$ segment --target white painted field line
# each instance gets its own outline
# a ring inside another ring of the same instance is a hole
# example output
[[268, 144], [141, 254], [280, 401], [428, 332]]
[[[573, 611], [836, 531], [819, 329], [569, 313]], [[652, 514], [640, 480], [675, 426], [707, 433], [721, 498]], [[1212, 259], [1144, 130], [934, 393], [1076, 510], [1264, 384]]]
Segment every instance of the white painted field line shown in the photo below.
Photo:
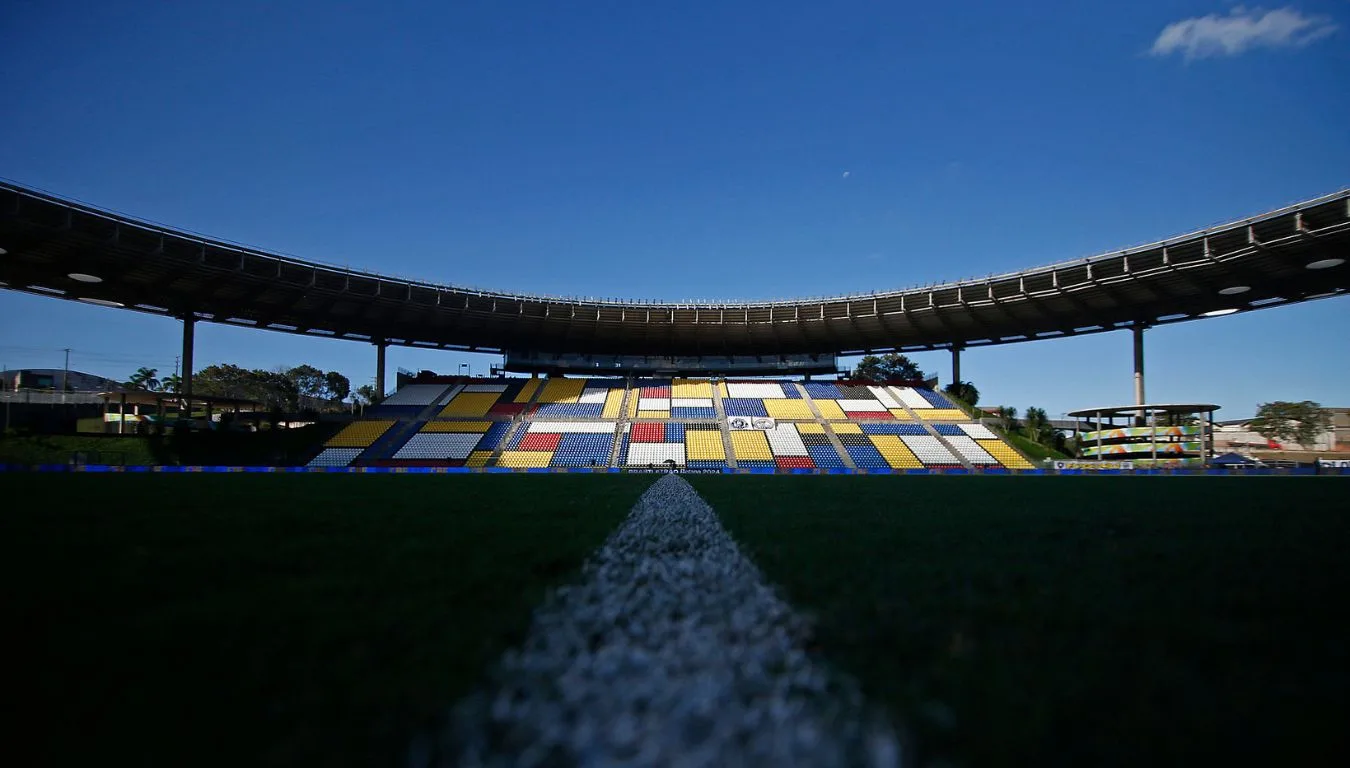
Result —
[[894, 766], [900, 763], [900, 747], [887, 722], [865, 705], [855, 683], [823, 668], [805, 652], [808, 623], [781, 600], [720, 524], [710, 507], [683, 478], [668, 474], [645, 493], [626, 520], [585, 565], [579, 584], [554, 592], [536, 612], [526, 642], [504, 656], [494, 678], [494, 690], [470, 696], [456, 707], [451, 724], [434, 744], [419, 744], [411, 753], [410, 765], [517, 766], [555, 765], [786, 766]]

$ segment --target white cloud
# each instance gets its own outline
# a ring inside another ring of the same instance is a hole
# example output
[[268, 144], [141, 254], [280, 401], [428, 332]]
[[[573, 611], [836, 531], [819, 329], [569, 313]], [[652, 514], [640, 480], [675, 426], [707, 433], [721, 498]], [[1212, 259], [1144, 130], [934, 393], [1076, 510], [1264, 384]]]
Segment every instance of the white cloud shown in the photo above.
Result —
[[1215, 14], [1173, 22], [1165, 27], [1153, 44], [1150, 53], [1158, 57], [1179, 53], [1187, 60], [1209, 57], [1237, 55], [1256, 47], [1283, 48], [1300, 47], [1332, 34], [1338, 27], [1326, 16], [1307, 16], [1289, 7], [1275, 10], [1249, 9], [1240, 6], [1235, 8], [1226, 16]]
[[851, 171], [844, 171], [842, 174], [842, 178], [846, 179], [851, 175]]

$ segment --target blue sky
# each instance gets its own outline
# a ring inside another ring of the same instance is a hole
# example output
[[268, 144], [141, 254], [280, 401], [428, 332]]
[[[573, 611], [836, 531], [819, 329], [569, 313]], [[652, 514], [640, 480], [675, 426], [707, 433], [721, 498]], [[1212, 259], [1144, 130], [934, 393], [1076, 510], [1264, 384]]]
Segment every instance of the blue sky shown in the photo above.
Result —
[[[661, 3], [515, 2], [397, 3], [13, 3], [0, 30], [0, 73], [7, 97], [0, 126], [0, 176], [127, 214], [300, 257], [449, 283], [553, 294], [678, 299], [821, 295], [949, 281], [1100, 253], [1260, 212], [1350, 185], [1350, 10], [1336, 1], [1240, 9], [1214, 2], [907, 4], [891, 2]], [[1350, 405], [1350, 359], [1327, 342], [1346, 333], [1350, 300], [1332, 300], [1157, 329], [1148, 333], [1149, 400], [1213, 400], [1237, 417], [1274, 398]], [[66, 346], [76, 369], [122, 377], [142, 363], [172, 370], [180, 329], [170, 320], [0, 292], [0, 366], [60, 366]], [[1052, 412], [1132, 400], [1129, 335], [1120, 333], [968, 351], [962, 369], [992, 403], [1041, 406]], [[271, 368], [305, 362], [369, 381], [375, 352], [367, 345], [203, 325], [197, 335], [197, 360]], [[485, 372], [491, 357], [391, 349], [390, 366], [454, 371], [464, 361]], [[948, 373], [946, 352], [914, 356], [926, 369]]]

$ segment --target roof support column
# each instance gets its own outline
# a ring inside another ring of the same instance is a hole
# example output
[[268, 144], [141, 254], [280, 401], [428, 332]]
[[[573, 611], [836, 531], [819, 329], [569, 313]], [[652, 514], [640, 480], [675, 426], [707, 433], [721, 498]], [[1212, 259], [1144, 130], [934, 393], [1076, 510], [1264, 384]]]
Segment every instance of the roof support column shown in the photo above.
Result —
[[180, 379], [180, 389], [182, 396], [180, 403], [180, 411], [187, 417], [191, 417], [191, 399], [193, 392], [193, 375], [194, 365], [193, 358], [196, 316], [191, 312], [183, 316], [182, 363], [182, 373]]
[[[1133, 343], [1133, 373], [1135, 404], [1141, 407], [1145, 402], [1144, 349], [1144, 335], [1145, 325], [1137, 324], [1132, 327]], [[1142, 408], [1136, 412], [1136, 424], [1144, 427], [1145, 414]]]
[[382, 401], [385, 395], [386, 355], [387, 343], [385, 339], [381, 338], [374, 341], [377, 353], [376, 362], [376, 367], [375, 386], [378, 399]]
[[961, 380], [960, 357], [963, 347], [959, 345], [953, 345], [951, 348], [952, 366], [952, 385], [958, 384]]

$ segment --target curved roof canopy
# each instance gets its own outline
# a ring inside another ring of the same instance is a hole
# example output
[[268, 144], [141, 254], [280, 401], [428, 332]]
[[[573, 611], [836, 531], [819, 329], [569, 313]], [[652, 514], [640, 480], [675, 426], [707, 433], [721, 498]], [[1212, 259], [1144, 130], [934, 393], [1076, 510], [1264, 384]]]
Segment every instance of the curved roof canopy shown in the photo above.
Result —
[[290, 258], [144, 222], [15, 185], [0, 183], [0, 288], [141, 311], [294, 333], [431, 348], [548, 353], [675, 355], [841, 354], [891, 350], [910, 351], [1007, 343], [1190, 320], [1344, 294], [1350, 287], [1350, 189], [1250, 218], [1141, 247], [987, 278], [926, 287], [831, 298], [751, 302], [659, 303], [564, 298], [486, 291], [414, 281]]

